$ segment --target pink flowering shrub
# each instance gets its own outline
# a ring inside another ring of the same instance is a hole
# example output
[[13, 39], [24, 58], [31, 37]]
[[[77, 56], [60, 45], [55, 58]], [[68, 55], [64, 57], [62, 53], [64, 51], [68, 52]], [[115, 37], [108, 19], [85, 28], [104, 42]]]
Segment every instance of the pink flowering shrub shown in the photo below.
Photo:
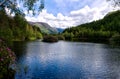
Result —
[[10, 51], [12, 50], [6, 46], [4, 42], [0, 39], [0, 79], [7, 78], [5, 76], [11, 75], [10, 74], [10, 67], [15, 61], [15, 56], [14, 52]]

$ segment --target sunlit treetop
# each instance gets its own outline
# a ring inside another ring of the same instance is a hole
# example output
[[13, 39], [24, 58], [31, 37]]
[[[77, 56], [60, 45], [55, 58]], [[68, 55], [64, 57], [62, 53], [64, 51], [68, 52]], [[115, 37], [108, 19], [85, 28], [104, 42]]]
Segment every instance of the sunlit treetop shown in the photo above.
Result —
[[[11, 13], [20, 14], [24, 14], [23, 11], [23, 6], [28, 12], [31, 11], [33, 12], [33, 15], [37, 12], [41, 11], [44, 7], [44, 0], [0, 0], [0, 10], [5, 10], [5, 8], [9, 9]], [[18, 5], [22, 5], [22, 7], [18, 7]]]

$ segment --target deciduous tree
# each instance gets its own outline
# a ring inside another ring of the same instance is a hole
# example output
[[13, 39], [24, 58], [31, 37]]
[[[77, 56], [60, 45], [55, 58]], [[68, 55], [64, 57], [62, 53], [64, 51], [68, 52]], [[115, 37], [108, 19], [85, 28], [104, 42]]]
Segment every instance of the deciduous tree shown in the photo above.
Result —
[[[29, 11], [32, 11], [34, 15], [35, 13], [35, 11], [41, 11], [44, 7], [44, 0], [0, 0], [0, 10], [5, 10], [5, 8], [8, 8], [11, 12], [12, 14], [13, 12], [16, 13], [23, 14], [23, 10], [22, 12], [23, 9], [21, 8], [25, 7], [29, 13]], [[22, 6], [24, 7], [18, 7], [18, 5]], [[37, 7], [36, 5], [37, 3]]]

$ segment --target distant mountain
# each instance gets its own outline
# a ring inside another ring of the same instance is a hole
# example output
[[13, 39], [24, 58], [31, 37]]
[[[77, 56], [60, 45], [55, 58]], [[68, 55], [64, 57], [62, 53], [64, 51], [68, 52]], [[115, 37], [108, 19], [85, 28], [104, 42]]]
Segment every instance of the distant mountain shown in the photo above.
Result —
[[47, 34], [54, 34], [58, 33], [58, 30], [57, 29], [52, 27], [48, 24], [43, 22], [28, 22], [32, 25], [34, 25], [40, 28], [41, 32]]
[[56, 28], [59, 33], [61, 33], [66, 29], [61, 28]]

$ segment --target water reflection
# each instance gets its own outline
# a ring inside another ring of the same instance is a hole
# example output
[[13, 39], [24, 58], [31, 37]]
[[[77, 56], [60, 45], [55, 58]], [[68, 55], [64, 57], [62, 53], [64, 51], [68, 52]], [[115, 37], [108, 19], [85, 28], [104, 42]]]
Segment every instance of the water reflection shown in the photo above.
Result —
[[32, 41], [34, 42], [29, 42], [23, 45], [22, 43], [21, 43], [25, 49], [21, 51], [21, 54], [25, 54], [23, 55], [19, 55], [20, 59], [19, 57], [18, 63], [20, 66], [20, 71], [16, 73], [15, 79], [120, 79], [120, 49], [116, 48], [112, 48], [109, 46], [104, 44], [90, 43], [71, 42], [59, 41], [61, 42], [55, 43], [46, 43], [38, 41]]

